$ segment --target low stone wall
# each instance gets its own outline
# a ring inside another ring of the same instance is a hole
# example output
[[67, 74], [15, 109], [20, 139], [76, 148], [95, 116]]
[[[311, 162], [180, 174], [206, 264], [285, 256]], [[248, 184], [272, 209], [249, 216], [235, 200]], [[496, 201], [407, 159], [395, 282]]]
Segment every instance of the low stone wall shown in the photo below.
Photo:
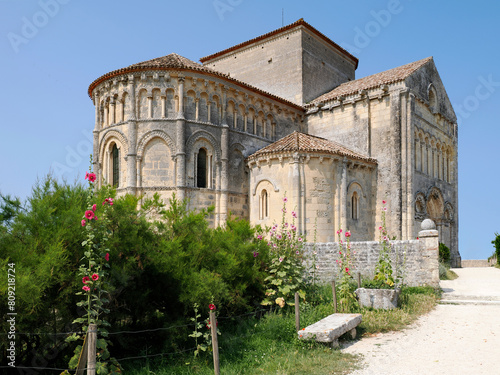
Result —
[[[439, 287], [438, 243], [438, 232], [434, 230], [424, 230], [419, 233], [419, 239], [407, 241], [391, 241], [391, 255], [393, 271], [402, 273], [404, 284], [411, 286], [421, 286], [425, 285]], [[307, 243], [304, 248], [306, 257], [310, 266], [314, 257], [316, 261], [315, 275], [318, 279], [324, 282], [329, 282], [338, 276], [338, 266], [336, 262], [339, 258], [340, 245], [336, 243]], [[359, 271], [363, 277], [373, 278], [380, 251], [382, 245], [376, 241], [351, 242], [351, 252], [353, 256], [353, 266], [352, 275], [355, 276]]]
[[489, 261], [487, 260], [462, 260], [461, 262], [462, 268], [481, 267], [490, 267]]

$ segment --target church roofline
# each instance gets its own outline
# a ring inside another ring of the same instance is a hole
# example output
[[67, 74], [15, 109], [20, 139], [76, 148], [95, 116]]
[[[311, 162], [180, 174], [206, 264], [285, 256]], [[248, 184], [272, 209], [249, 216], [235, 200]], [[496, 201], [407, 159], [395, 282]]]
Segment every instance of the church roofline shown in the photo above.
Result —
[[386, 85], [398, 82], [403, 81], [420, 68], [429, 62], [434, 60], [432, 56], [411, 63], [358, 79], [341, 84], [329, 92], [322, 95], [305, 105], [306, 108], [317, 106], [318, 104], [325, 103], [343, 96], [351, 95], [363, 90], [367, 90]]
[[267, 146], [257, 151], [246, 159], [248, 163], [260, 158], [273, 155], [286, 154], [295, 152], [312, 153], [318, 153], [336, 155], [373, 164], [378, 164], [377, 160], [359, 153], [351, 150], [344, 146], [336, 142], [296, 131]]
[[244, 42], [205, 57], [200, 58], [200, 60], [203, 64], [208, 63], [212, 60], [216, 59], [229, 53], [238, 50], [247, 46], [275, 36], [283, 33], [295, 28], [302, 26], [323, 40], [350, 60], [355, 64], [355, 69], [357, 69], [359, 61], [358, 59], [336, 43], [301, 18], [297, 21], [293, 23], [280, 28]]
[[88, 92], [89, 97], [92, 98], [93, 90], [101, 83], [109, 79], [117, 76], [145, 71], [157, 70], [166, 71], [188, 71], [206, 74], [229, 81], [251, 91], [253, 91], [259, 94], [293, 107], [298, 110], [305, 112], [304, 107], [273, 94], [233, 78], [226, 74], [214, 70], [174, 53], [166, 56], [131, 65], [127, 67], [115, 70], [105, 74], [95, 80], [89, 85]]

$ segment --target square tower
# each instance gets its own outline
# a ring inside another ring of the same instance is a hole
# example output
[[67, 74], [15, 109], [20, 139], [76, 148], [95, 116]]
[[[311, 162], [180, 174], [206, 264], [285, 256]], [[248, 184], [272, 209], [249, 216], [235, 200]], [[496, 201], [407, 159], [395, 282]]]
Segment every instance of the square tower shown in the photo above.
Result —
[[359, 60], [303, 20], [303, 18], [294, 23], [209, 56], [199, 59], [204, 65], [239, 80], [300, 105], [305, 104], [345, 82], [355, 80], [355, 72]]

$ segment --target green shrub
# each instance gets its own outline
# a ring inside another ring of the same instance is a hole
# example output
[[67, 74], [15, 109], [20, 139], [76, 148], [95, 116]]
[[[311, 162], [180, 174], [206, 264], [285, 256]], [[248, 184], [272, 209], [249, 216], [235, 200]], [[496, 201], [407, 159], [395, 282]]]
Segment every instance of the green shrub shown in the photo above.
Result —
[[500, 265], [500, 235], [499, 233], [495, 233], [495, 238], [492, 242], [495, 248], [495, 253], [497, 261], [497, 265]]
[[450, 262], [450, 249], [443, 243], [439, 243], [439, 262], [442, 263], [449, 264]]

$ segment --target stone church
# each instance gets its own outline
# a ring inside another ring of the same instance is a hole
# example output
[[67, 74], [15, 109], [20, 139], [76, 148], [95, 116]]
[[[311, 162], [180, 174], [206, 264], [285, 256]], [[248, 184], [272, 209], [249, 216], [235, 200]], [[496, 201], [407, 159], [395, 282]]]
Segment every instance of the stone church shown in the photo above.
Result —
[[213, 225], [222, 225], [230, 214], [250, 220], [252, 224], [270, 225], [281, 220], [282, 199], [286, 194], [289, 208], [298, 212], [296, 222], [300, 231], [311, 236], [315, 229], [317, 242], [334, 242], [337, 228], [351, 229], [353, 241], [378, 240], [378, 228], [381, 224], [382, 200], [387, 200], [389, 234], [403, 240], [415, 239], [423, 219], [430, 218], [436, 223], [441, 242], [450, 246], [453, 266], [459, 266], [461, 261], [458, 249], [457, 138], [457, 119], [432, 57], [359, 79], [354, 76], [359, 60], [301, 18], [294, 23], [203, 58], [197, 63], [174, 53], [109, 72], [91, 83], [88, 92], [95, 106], [94, 167], [100, 185], [109, 183], [117, 187], [118, 192], [148, 196], [158, 192], [165, 201], [175, 193], [178, 198], [189, 198], [190, 206], [198, 208], [215, 206]]

